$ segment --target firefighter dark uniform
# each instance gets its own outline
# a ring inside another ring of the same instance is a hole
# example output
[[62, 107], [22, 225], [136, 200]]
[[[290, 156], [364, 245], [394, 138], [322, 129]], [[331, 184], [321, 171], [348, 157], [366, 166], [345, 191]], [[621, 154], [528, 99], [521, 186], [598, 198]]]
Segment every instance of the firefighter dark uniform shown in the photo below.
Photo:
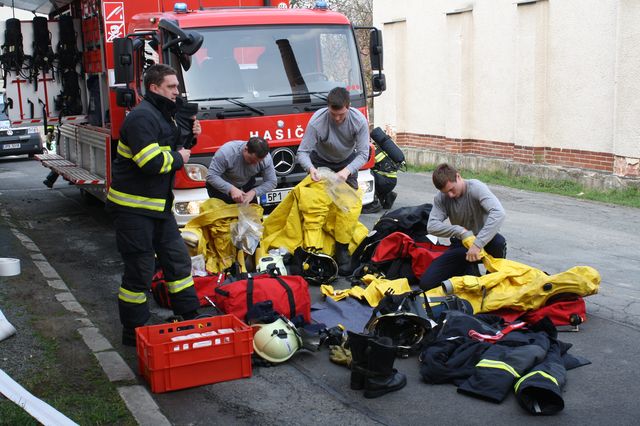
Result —
[[479, 315], [473, 316], [448, 310], [446, 320], [436, 339], [421, 354], [421, 375], [427, 383], [441, 383], [450, 382], [458, 385], [458, 392], [497, 403], [502, 402], [513, 389], [520, 405], [534, 415], [556, 414], [564, 408], [562, 393], [566, 380], [567, 370], [590, 363], [582, 357], [575, 357], [567, 353], [570, 345], [557, 340], [557, 332], [551, 322], [546, 318], [533, 325], [504, 334], [497, 340], [490, 342], [472, 337], [480, 333], [490, 335], [498, 332], [499, 327], [495, 315]]
[[173, 199], [172, 190], [175, 171], [183, 167], [183, 158], [176, 150], [179, 133], [173, 118], [176, 110], [176, 103], [163, 96], [149, 92], [141, 103], [128, 114], [120, 130], [120, 138], [112, 168], [112, 181], [107, 198], [107, 209], [113, 214], [116, 233], [117, 246], [124, 262], [124, 272], [118, 296], [119, 312], [123, 328], [123, 344], [127, 333], [147, 322], [150, 316], [147, 300], [147, 292], [155, 271], [155, 256], [163, 270], [174, 313], [187, 319], [194, 317], [199, 306], [191, 273], [191, 261], [171, 211]]

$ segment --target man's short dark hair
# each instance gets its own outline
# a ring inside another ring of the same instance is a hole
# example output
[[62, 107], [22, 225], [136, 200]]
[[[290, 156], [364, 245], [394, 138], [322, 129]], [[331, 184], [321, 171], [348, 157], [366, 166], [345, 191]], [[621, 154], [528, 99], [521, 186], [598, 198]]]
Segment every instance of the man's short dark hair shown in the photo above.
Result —
[[432, 180], [434, 185], [438, 190], [442, 190], [448, 182], [456, 183], [458, 171], [454, 168], [446, 163], [441, 163], [443, 164], [438, 165], [434, 171], [432, 176]]
[[264, 159], [269, 152], [269, 147], [267, 142], [263, 138], [257, 137], [251, 137], [247, 143], [247, 149], [250, 154], [254, 154], [260, 159]]
[[328, 94], [327, 99], [327, 103], [330, 108], [339, 110], [345, 107], [350, 107], [350, 95], [348, 91], [343, 87], [334, 87]]
[[177, 75], [177, 72], [173, 68], [168, 65], [164, 64], [154, 64], [145, 71], [144, 78], [144, 86], [147, 91], [150, 89], [150, 85], [153, 84], [160, 86], [163, 82], [165, 77], [169, 75]]

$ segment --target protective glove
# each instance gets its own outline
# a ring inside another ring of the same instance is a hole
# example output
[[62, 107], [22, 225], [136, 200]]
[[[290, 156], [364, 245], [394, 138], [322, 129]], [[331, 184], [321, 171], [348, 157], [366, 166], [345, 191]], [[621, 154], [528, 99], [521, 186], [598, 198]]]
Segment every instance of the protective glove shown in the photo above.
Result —
[[352, 360], [351, 350], [344, 347], [345, 343], [344, 342], [340, 345], [333, 345], [329, 346], [330, 352], [330, 361], [337, 364], [346, 366], [346, 367], [350, 368]]

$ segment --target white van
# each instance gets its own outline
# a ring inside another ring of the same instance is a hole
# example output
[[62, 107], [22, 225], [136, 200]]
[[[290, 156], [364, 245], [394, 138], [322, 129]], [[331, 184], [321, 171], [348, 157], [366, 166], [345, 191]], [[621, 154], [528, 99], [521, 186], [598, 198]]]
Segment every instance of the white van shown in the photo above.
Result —
[[5, 102], [5, 97], [3, 92], [0, 96], [0, 157], [5, 156], [27, 154], [30, 158], [43, 152], [43, 144], [41, 135], [38, 127], [21, 127], [13, 128], [7, 114], [7, 109], [8, 105]]

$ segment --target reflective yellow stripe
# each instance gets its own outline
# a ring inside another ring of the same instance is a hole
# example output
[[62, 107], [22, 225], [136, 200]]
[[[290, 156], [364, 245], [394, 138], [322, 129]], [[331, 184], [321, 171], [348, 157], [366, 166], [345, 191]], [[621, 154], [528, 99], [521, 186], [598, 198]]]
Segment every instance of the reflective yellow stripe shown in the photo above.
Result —
[[145, 303], [147, 299], [145, 293], [141, 292], [133, 292], [120, 287], [119, 292], [118, 298], [123, 301], [129, 303], [140, 304]]
[[161, 154], [160, 146], [156, 143], [151, 143], [153, 144], [148, 145], [132, 158], [137, 164], [141, 168], [152, 159], [156, 156]]
[[481, 367], [501, 369], [508, 372], [514, 376], [514, 377], [519, 378], [520, 376], [512, 367], [505, 363], [501, 361], [492, 360], [484, 359], [476, 364], [476, 367]]
[[549, 374], [543, 371], [539, 370], [536, 370], [529, 373], [524, 376], [519, 380], [517, 382], [514, 387], [515, 392], [517, 392], [519, 387], [523, 381], [524, 381], [528, 378], [534, 375], [539, 374], [551, 381], [557, 386], [559, 386], [557, 379]]
[[392, 178], [397, 178], [397, 172], [385, 172], [377, 170], [374, 172], [380, 175]]
[[169, 146], [160, 146], [160, 150], [163, 151], [171, 151], [171, 147]]
[[162, 152], [164, 158], [164, 162], [162, 167], [160, 171], [161, 174], [168, 173], [171, 171], [173, 161], [174, 161], [173, 157], [170, 152]]
[[190, 276], [176, 281], [166, 282], [169, 293], [177, 293], [189, 287], [194, 285], [193, 278]]
[[124, 193], [111, 188], [110, 187], [107, 197], [110, 201], [120, 205], [135, 208], [140, 208], [155, 211], [164, 211], [166, 203], [165, 199], [143, 197]]
[[386, 153], [384, 152], [379, 152], [375, 157], [375, 162], [379, 162], [383, 160], [383, 159], [387, 157]]
[[119, 141], [117, 147], [117, 152], [123, 157], [128, 159], [132, 158], [132, 153], [130, 148], [120, 140]]

